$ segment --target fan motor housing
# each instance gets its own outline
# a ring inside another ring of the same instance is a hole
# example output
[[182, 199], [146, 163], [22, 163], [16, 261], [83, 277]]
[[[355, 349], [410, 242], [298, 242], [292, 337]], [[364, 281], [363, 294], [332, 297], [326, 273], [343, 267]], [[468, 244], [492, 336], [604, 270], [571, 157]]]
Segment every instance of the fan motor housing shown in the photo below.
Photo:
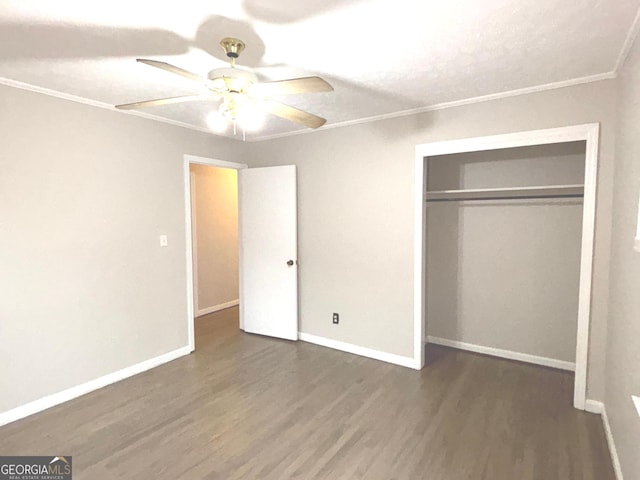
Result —
[[208, 78], [212, 83], [214, 89], [228, 91], [242, 92], [252, 85], [258, 82], [257, 76], [251, 72], [238, 68], [220, 68], [209, 71]]

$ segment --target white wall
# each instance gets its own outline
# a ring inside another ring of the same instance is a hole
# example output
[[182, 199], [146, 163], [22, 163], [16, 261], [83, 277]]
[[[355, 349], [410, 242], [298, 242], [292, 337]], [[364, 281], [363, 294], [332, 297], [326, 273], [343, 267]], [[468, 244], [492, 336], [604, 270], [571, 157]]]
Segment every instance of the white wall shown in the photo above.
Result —
[[611, 268], [610, 312], [608, 330], [606, 396], [606, 408], [615, 440], [625, 480], [640, 479], [640, 419], [631, 401], [631, 395], [640, 395], [640, 253], [632, 250], [638, 217], [638, 200], [640, 192], [640, 39], [637, 38], [619, 78], [618, 125], [616, 147]]
[[[510, 200], [471, 202], [427, 202], [426, 332], [430, 336], [575, 363], [582, 217], [582, 201], [575, 199], [556, 200]], [[571, 143], [432, 157], [428, 161], [428, 190], [580, 184], [584, 183], [585, 142]]]
[[231, 169], [192, 164], [189, 170], [194, 174], [195, 188], [195, 198], [192, 198], [192, 207], [195, 213], [195, 221], [196, 265], [198, 292], [197, 296], [198, 302], [197, 310], [202, 311], [238, 300], [238, 205], [237, 170]]
[[[187, 345], [185, 237], [185, 207], [183, 181], [183, 153], [236, 160], [238, 143], [156, 122], [0, 85], [0, 393], [0, 412], [60, 391]], [[169, 247], [158, 247], [160, 234], [168, 235]]]
[[[407, 357], [413, 354], [413, 212], [414, 158], [416, 145], [436, 141], [597, 122], [602, 122], [597, 208], [591, 336], [588, 377], [588, 397], [594, 399], [603, 399], [604, 348], [606, 333], [612, 170], [614, 138], [615, 81], [606, 81], [369, 123], [249, 144], [246, 161], [252, 166], [296, 164], [298, 168], [300, 289], [301, 331]], [[339, 326], [331, 323], [331, 312], [342, 313]]]

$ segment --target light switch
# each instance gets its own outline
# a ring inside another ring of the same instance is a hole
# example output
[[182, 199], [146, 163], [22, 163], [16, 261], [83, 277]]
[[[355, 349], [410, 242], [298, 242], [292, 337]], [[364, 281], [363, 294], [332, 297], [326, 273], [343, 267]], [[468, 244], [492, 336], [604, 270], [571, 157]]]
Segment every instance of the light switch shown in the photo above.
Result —
[[160, 238], [160, 246], [163, 247], [167, 247], [168, 245], [168, 239], [167, 235], [160, 235], [159, 240]]

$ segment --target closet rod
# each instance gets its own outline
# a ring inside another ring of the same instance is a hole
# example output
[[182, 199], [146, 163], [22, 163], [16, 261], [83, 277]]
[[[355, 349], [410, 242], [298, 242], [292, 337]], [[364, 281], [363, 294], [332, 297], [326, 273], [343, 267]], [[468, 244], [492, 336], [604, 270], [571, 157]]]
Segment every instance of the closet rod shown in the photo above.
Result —
[[506, 195], [479, 197], [462, 197], [440, 198], [426, 199], [426, 202], [440, 202], [463, 201], [501, 200], [511, 200], [534, 199], [547, 199], [570, 198], [583, 198], [585, 194], [563, 194], [547, 195], [541, 194], [539, 195], [512, 196]]

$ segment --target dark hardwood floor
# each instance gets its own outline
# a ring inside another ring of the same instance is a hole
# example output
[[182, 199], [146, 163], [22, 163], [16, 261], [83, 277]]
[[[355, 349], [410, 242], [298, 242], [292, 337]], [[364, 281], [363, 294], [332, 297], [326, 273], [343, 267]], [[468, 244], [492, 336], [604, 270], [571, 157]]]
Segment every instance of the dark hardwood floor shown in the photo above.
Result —
[[36, 415], [0, 428], [0, 455], [73, 455], [74, 480], [138, 479], [161, 480], [240, 479], [499, 480], [614, 480], [614, 476], [600, 417], [575, 410], [571, 407], [573, 378], [570, 373], [433, 346], [427, 347], [428, 367], [419, 372], [301, 342], [296, 343], [239, 333], [236, 308], [198, 319], [196, 326], [197, 345], [195, 353]]

